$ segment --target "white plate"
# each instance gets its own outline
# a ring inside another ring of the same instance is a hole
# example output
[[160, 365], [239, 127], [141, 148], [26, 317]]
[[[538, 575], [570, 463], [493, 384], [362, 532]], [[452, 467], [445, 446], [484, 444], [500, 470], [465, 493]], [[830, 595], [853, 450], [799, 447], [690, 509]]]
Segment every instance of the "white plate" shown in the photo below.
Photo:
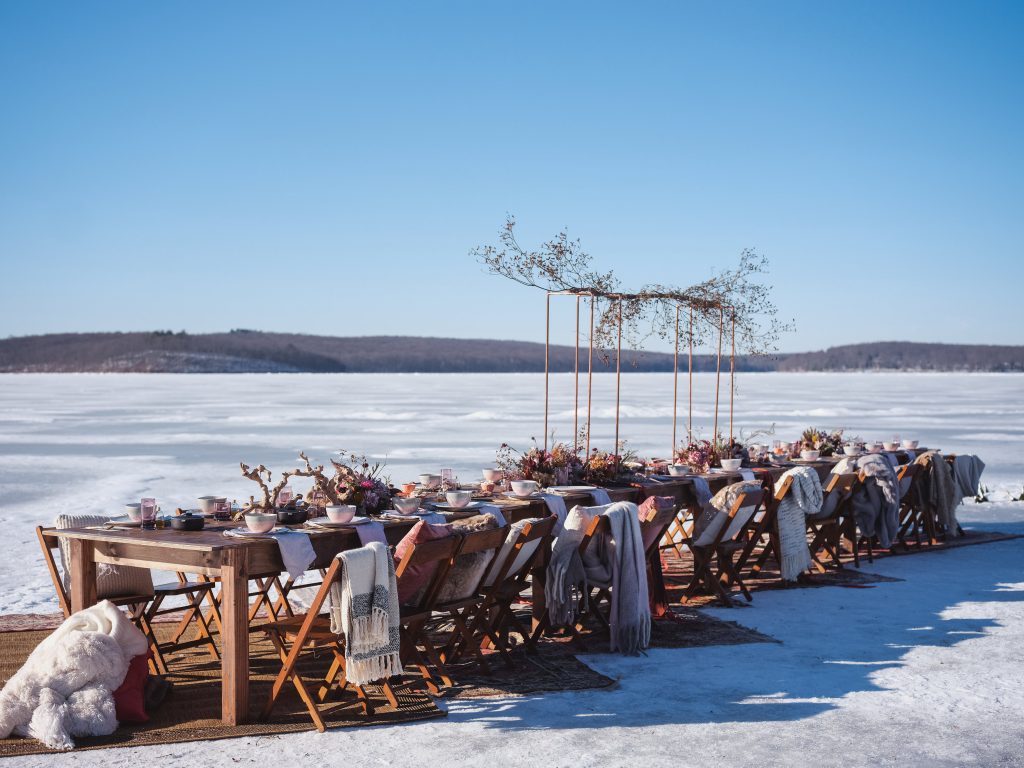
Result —
[[307, 520], [306, 526], [312, 528], [320, 528], [329, 529], [349, 527], [359, 525], [370, 522], [370, 518], [363, 516], [357, 516], [346, 522], [333, 522], [327, 519], [319, 518], [315, 520]]
[[580, 493], [585, 494], [589, 494], [597, 488], [593, 486], [580, 485], [578, 486], [554, 486], [546, 488], [547, 492], [559, 494], [576, 494]]
[[506, 497], [514, 499], [525, 500], [541, 498], [541, 492], [536, 492], [532, 493], [526, 496], [520, 496], [511, 491], [509, 491], [502, 494]]
[[[107, 526], [128, 527], [142, 527], [142, 520], [131, 520], [124, 516], [121, 517], [113, 518], [103, 524]], [[156, 519], [167, 524], [172, 519], [169, 517], [161, 516]]]
[[467, 504], [460, 507], [455, 506], [445, 502], [436, 502], [432, 504], [436, 509], [440, 510], [457, 512], [478, 509], [484, 506], [484, 502], [478, 501], [472, 501]]

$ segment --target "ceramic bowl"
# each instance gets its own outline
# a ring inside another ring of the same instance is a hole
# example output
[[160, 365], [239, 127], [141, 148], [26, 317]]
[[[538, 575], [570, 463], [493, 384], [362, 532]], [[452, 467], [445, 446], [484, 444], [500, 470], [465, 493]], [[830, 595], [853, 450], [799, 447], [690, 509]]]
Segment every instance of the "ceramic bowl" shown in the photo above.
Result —
[[491, 483], [496, 483], [501, 482], [503, 475], [503, 471], [499, 469], [491, 468], [482, 469], [482, 474], [485, 481]]
[[197, 499], [199, 511], [208, 514], [213, 514], [215, 502], [218, 497], [210, 495], [206, 496], [201, 496]]
[[466, 490], [446, 491], [445, 496], [447, 501], [452, 507], [461, 508], [469, 504], [472, 499], [472, 491]]
[[918, 447], [919, 441], [917, 440], [908, 440], [906, 439], [902, 441], [902, 448], [909, 450], [913, 450]]
[[394, 497], [393, 502], [395, 510], [401, 514], [411, 514], [417, 511], [420, 505], [420, 499], [417, 497], [410, 497], [406, 498], [398, 497]]
[[886, 442], [882, 444], [886, 451], [893, 451], [898, 450], [900, 446], [899, 443], [893, 442]]
[[439, 487], [441, 482], [441, 476], [434, 474], [421, 474], [419, 477], [420, 484], [429, 489], [435, 489]]
[[330, 522], [339, 523], [343, 523], [351, 521], [355, 515], [356, 509], [355, 505], [330, 505], [325, 508], [326, 514]]
[[742, 466], [742, 459], [721, 459], [720, 463], [723, 470], [735, 472]]
[[124, 510], [129, 520], [137, 522], [141, 520], [141, 503], [129, 503], [124, 505]]
[[843, 448], [844, 454], [847, 456], [856, 456], [860, 454], [859, 448], [854, 444], [846, 444]]
[[882, 451], [882, 443], [874, 443], [867, 446], [866, 447], [869, 453], [876, 454]]
[[520, 497], [527, 497], [531, 495], [539, 489], [539, 485], [537, 482], [530, 480], [511, 481], [511, 487], [514, 494]]
[[814, 450], [802, 450], [800, 454], [801, 458], [806, 461], [814, 461], [818, 459], [820, 455], [820, 451]]
[[668, 466], [668, 471], [669, 475], [676, 476], [681, 476], [686, 474], [689, 469], [687, 465], [683, 464], [672, 464]]
[[273, 513], [246, 513], [244, 517], [246, 525], [250, 531], [257, 533], [266, 533], [274, 529], [277, 523], [277, 515]]

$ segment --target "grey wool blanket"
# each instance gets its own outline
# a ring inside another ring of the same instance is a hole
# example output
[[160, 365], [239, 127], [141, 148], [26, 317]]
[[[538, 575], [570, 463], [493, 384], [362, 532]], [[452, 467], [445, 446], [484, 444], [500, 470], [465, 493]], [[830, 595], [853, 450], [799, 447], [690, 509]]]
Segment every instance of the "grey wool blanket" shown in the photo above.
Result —
[[956, 531], [959, 527], [956, 515], [956, 508], [962, 501], [953, 471], [942, 455], [935, 451], [929, 451], [916, 458], [915, 462], [923, 467], [918, 477], [919, 499], [924, 508], [930, 512], [948, 531]]
[[330, 615], [332, 631], [345, 636], [345, 677], [350, 682], [358, 686], [402, 673], [400, 646], [400, 618], [397, 587], [393, 560], [386, 545], [373, 542], [361, 548], [345, 551], [336, 556], [342, 561], [342, 576], [330, 588]]
[[960, 454], [954, 458], [954, 476], [958, 487], [957, 494], [962, 504], [962, 498], [973, 497], [979, 493], [981, 476], [985, 466], [984, 462], [976, 455], [966, 454]]
[[877, 536], [881, 547], [889, 548], [898, 532], [900, 495], [899, 484], [892, 466], [881, 454], [870, 454], [858, 460], [857, 467], [865, 476], [864, 483], [851, 500], [857, 525], [863, 535], [868, 537]]
[[[611, 597], [610, 628], [610, 650], [633, 655], [645, 649], [650, 641], [650, 611], [647, 597], [646, 566], [637, 506], [629, 502], [618, 503], [592, 507], [575, 506], [568, 514], [563, 529], [554, 544], [545, 587], [545, 595], [552, 623], [557, 626], [564, 626], [575, 622], [579, 612], [586, 609], [590, 589], [595, 586], [609, 588]], [[591, 522], [599, 515], [606, 515], [611, 534], [591, 542], [584, 557], [579, 555], [579, 546]]]

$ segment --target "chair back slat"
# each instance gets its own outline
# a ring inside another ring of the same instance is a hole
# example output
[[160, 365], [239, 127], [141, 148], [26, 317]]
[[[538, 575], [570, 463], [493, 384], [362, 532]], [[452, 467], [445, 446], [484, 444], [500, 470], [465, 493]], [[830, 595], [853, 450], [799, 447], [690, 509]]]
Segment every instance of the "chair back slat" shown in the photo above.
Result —
[[428, 611], [433, 606], [442, 584], [462, 544], [463, 538], [458, 535], [453, 535], [414, 544], [408, 550], [396, 568], [396, 579], [400, 584], [405, 573], [414, 567], [435, 566], [424, 587], [419, 593], [419, 598], [405, 608], [418, 611]]
[[730, 541], [737, 535], [756, 513], [763, 503], [765, 492], [763, 491], [758, 494], [746, 493], [739, 494], [731, 508], [727, 511], [717, 510], [715, 515], [692, 545], [699, 547], [708, 547], [717, 546], [724, 541]]
[[503, 542], [502, 548], [492, 561], [491, 567], [482, 582], [487, 587], [514, 579], [525, 579], [542, 548], [543, 543], [548, 540], [553, 530], [557, 518], [552, 515], [528, 522], [524, 525], [513, 543], [506, 548]]

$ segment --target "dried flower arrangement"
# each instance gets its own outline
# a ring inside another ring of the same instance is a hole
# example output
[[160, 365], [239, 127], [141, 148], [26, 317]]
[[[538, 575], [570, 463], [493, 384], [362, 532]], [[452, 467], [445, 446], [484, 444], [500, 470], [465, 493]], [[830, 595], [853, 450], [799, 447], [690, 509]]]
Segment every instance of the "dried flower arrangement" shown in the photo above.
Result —
[[318, 497], [329, 504], [352, 504], [372, 513], [387, 505], [391, 496], [388, 478], [381, 476], [384, 465], [380, 462], [371, 465], [365, 457], [350, 453], [346, 456], [348, 464], [331, 459], [334, 473], [329, 477], [323, 465], [313, 466], [304, 452], [300, 452], [299, 458], [303, 460], [305, 467], [284, 472], [278, 484], [271, 488], [272, 472], [262, 464], [253, 469], [244, 463], [240, 465], [244, 476], [260, 485], [262, 498], [258, 501], [252, 496], [236, 517], [250, 511], [273, 511], [279, 491], [286, 485], [291, 477], [308, 477], [314, 482], [310, 497]]
[[799, 445], [800, 450], [818, 450], [821, 456], [830, 456], [840, 453], [844, 442], [844, 429], [837, 429], [830, 432], [813, 427], [809, 427], [803, 431]]
[[675, 463], [688, 465], [694, 473], [705, 473], [710, 469], [714, 456], [714, 449], [710, 440], [693, 440], [675, 452], [674, 459]]
[[578, 476], [582, 467], [582, 462], [576, 452], [564, 443], [554, 442], [550, 450], [546, 451], [539, 447], [535, 438], [531, 438], [534, 446], [522, 453], [503, 442], [496, 454], [496, 466], [502, 470], [507, 480], [534, 480], [542, 486], [549, 486], [567, 483]]
[[628, 448], [625, 441], [620, 441], [617, 454], [593, 447], [580, 473], [580, 479], [586, 483], [598, 486], [606, 486], [619, 484], [632, 478], [634, 472], [629, 468], [637, 464], [642, 465], [635, 451]]

